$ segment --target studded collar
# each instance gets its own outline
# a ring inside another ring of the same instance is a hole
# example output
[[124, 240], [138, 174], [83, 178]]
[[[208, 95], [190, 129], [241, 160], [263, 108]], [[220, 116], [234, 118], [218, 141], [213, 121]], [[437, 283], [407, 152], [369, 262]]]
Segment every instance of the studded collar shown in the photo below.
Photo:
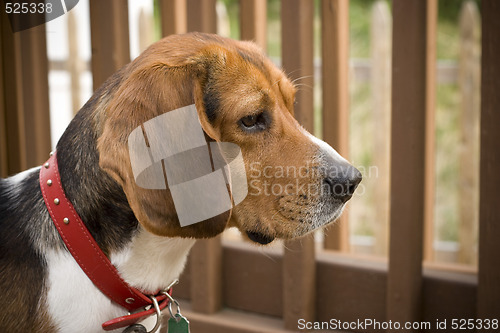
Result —
[[[156, 292], [151, 294], [147, 294], [131, 286], [121, 278], [118, 271], [99, 247], [65, 194], [62, 186], [58, 168], [56, 153], [52, 153], [48, 161], [41, 168], [39, 177], [41, 190], [45, 203], [53, 222], [57, 229], [67, 248], [81, 268], [98, 289], [110, 299], [124, 308], [128, 311], [133, 313], [125, 316], [113, 319], [102, 324], [104, 330], [113, 330], [131, 325], [158, 312], [165, 308], [169, 302], [172, 290]], [[150, 309], [145, 310], [146, 306]]]

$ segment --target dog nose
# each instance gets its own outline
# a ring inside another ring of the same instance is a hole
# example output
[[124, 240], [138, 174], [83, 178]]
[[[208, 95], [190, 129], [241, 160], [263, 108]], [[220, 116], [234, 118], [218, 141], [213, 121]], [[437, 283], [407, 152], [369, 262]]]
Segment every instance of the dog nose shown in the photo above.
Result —
[[358, 185], [362, 179], [362, 174], [356, 168], [351, 165], [336, 165], [329, 168], [328, 175], [324, 178], [324, 182], [327, 190], [334, 198], [339, 200], [344, 203], [350, 199], [354, 193]]

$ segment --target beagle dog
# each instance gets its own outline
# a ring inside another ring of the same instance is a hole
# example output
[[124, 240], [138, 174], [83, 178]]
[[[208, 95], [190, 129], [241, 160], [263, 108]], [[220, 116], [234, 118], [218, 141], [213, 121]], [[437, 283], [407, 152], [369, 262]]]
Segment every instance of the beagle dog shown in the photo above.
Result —
[[[291, 239], [305, 235], [336, 220], [361, 180], [361, 174], [326, 143], [314, 137], [298, 124], [294, 117], [294, 86], [284, 73], [273, 65], [256, 45], [250, 42], [236, 41], [209, 34], [192, 33], [169, 36], [152, 45], [138, 57], [109, 78], [94, 94], [73, 119], [57, 144], [57, 159], [62, 189], [99, 247], [116, 268], [122, 279], [135, 288], [146, 291], [162, 289], [181, 274], [188, 254], [196, 239], [214, 237], [229, 227], [237, 227], [249, 242], [267, 244], [276, 239]], [[99, 290], [77, 264], [55, 227], [41, 193], [39, 166], [0, 181], [0, 332], [53, 332], [76, 333], [102, 332], [102, 322], [128, 313]], [[172, 195], [168, 189], [148, 189], [137, 185], [132, 169], [127, 140], [133, 130], [153, 118], [188, 105], [194, 105], [207, 141], [235, 143], [241, 150], [247, 177], [248, 193], [244, 200], [227, 211], [200, 223], [181, 226], [175, 210]]]

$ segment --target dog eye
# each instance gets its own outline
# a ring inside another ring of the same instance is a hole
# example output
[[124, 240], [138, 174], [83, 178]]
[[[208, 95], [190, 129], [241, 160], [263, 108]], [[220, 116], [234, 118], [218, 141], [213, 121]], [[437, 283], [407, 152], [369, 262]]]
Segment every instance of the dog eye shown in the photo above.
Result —
[[253, 115], [246, 116], [240, 119], [239, 123], [240, 123], [243, 129], [248, 130], [254, 131], [255, 130], [262, 130], [266, 128], [268, 123], [267, 118], [265, 112], [261, 112], [261, 113]]
[[256, 125], [257, 121], [258, 115], [251, 115], [249, 116], [244, 117], [241, 119], [241, 123], [246, 127], [252, 127]]

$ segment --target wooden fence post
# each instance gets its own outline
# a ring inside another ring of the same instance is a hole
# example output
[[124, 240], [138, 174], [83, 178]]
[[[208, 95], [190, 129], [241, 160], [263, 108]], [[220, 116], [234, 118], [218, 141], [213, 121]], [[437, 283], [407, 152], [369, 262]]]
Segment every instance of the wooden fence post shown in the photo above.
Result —
[[69, 73], [71, 82], [71, 92], [72, 106], [73, 114], [76, 115], [82, 105], [80, 99], [80, 81], [81, 75], [83, 71], [83, 65], [79, 55], [79, 45], [78, 47], [79, 39], [77, 38], [78, 28], [77, 19], [75, 15], [74, 11], [70, 11], [67, 15], [68, 37], [69, 54], [66, 63], [66, 68]]
[[[481, 4], [482, 26], [481, 98], [480, 135], [480, 161], [479, 242], [478, 305], [477, 318], [500, 319], [500, 241], [500, 207], [499, 203], [500, 193], [500, 151], [499, 147], [500, 137], [500, 131], [499, 127], [500, 121], [500, 65], [498, 58], [500, 51], [500, 19], [500, 2], [496, 0], [482, 0]], [[478, 332], [491, 331], [484, 328]]]
[[[4, 47], [2, 42], [3, 38], [1, 31], [0, 34], [0, 178], [4, 178], [8, 176], [8, 163], [7, 159], [8, 155], [7, 144], [6, 113], [4, 93], [4, 84], [3, 80], [4, 76], [3, 65], [3, 49]], [[4, 28], [0, 20], [0, 28]], [[4, 19], [5, 18], [0, 18], [3, 22]]]
[[[348, 73], [349, 67], [349, 0], [323, 0], [321, 9], [322, 41], [322, 86], [323, 92], [322, 96], [323, 106], [323, 140], [329, 144], [343, 156], [348, 159], [349, 98]], [[349, 251], [349, 230], [346, 211], [338, 221], [325, 232], [324, 248], [333, 250]]]
[[460, 35], [459, 84], [461, 101], [460, 102], [461, 138], [459, 172], [459, 245], [458, 262], [466, 264], [475, 264], [477, 260], [477, 254], [475, 250], [479, 212], [479, 124], [480, 102], [480, 16], [476, 5], [473, 1], [463, 2], [459, 21]]
[[267, 47], [267, 5], [266, 0], [240, 0], [240, 12], [241, 40], [252, 40], [265, 50]]
[[[313, 132], [313, 78], [313, 32], [314, 2], [309, 0], [290, 0], [281, 2], [282, 40], [282, 63], [287, 74], [293, 79], [299, 79], [304, 88], [299, 90], [296, 96], [297, 100], [295, 115], [297, 119], [308, 131]], [[315, 270], [316, 266], [314, 248], [314, 239], [311, 235], [300, 239], [285, 242], [285, 252], [283, 260], [283, 316], [285, 328], [291, 330], [297, 330], [298, 319], [303, 319], [311, 322], [315, 317]]]
[[143, 8], [140, 11], [138, 19], [139, 23], [138, 25], [139, 29], [139, 53], [143, 52], [147, 48], [155, 41], [154, 32], [154, 19], [152, 14], [145, 12]]
[[426, 73], [425, 82], [425, 160], [424, 185], [424, 210], [423, 259], [427, 261], [432, 261], [434, 256], [434, 227], [435, 195], [436, 191], [435, 186], [435, 165], [436, 161], [435, 140], [436, 124], [435, 126], [436, 103], [436, 64], [437, 30], [438, 0], [426, 0], [426, 21], [425, 34], [426, 62], [425, 69]]
[[187, 7], [186, 0], [160, 0], [159, 2], [161, 14], [161, 20], [162, 36], [164, 37], [173, 34], [181, 34], [187, 32]]
[[217, 32], [216, 0], [187, 0], [187, 6], [188, 10], [187, 15], [187, 31], [193, 31], [215, 33]]
[[390, 133], [391, 81], [391, 52], [392, 20], [388, 2], [379, 0], [372, 6], [371, 39], [372, 48], [371, 52], [372, 62], [371, 80], [372, 88], [373, 115], [373, 124], [377, 125], [374, 129], [374, 164], [377, 168], [378, 178], [373, 181], [375, 189], [375, 215], [373, 219], [375, 239], [374, 254], [386, 256], [388, 248], [389, 206], [390, 146], [390, 139], [388, 134]]
[[421, 319], [423, 282], [422, 273], [423, 245], [423, 235], [429, 172], [426, 159], [429, 155], [427, 142], [430, 128], [428, 119], [430, 103], [429, 98], [429, 85], [433, 86], [434, 78], [432, 69], [436, 66], [431, 54], [436, 50], [429, 45], [429, 28], [436, 24], [428, 21], [434, 19], [438, 3], [434, 0], [393, 0], [393, 35], [392, 90], [391, 155], [391, 197], [390, 220], [390, 241], [387, 301], [387, 320], [402, 322], [413, 322]]
[[22, 89], [20, 56], [21, 52], [20, 45], [20, 33], [16, 34], [12, 33], [8, 18], [6, 13], [3, 10], [0, 15], [2, 14], [0, 34], [1, 38], [2, 60], [2, 79], [4, 102], [3, 106], [4, 126], [5, 131], [0, 139], [5, 140], [3, 144], [5, 151], [5, 159], [3, 163], [5, 166], [4, 175], [6, 176], [18, 172], [27, 168], [25, 149], [25, 140], [24, 129], [22, 125], [24, 120], [23, 109], [23, 99], [21, 95]]
[[41, 25], [34, 28], [19, 32], [21, 36], [22, 85], [22, 90], [24, 113], [24, 121], [26, 140], [26, 160], [28, 168], [41, 164], [46, 161], [48, 155], [51, 150], [50, 121], [50, 115], [48, 85], [48, 60], [46, 46], [46, 36], [45, 25]]
[[209, 239], [203, 239], [197, 240], [191, 251], [190, 258], [191, 287], [190, 291], [191, 305], [192, 309], [197, 312], [207, 314], [211, 314], [219, 311], [222, 306], [222, 254], [223, 254], [220, 235], [215, 238]]
[[46, 159], [51, 148], [49, 103], [48, 90], [48, 62], [46, 48], [46, 41], [45, 26], [41, 25], [30, 29], [14, 33], [13, 34], [6, 14], [2, 13], [0, 38], [2, 54], [2, 80], [4, 109], [2, 113], [5, 131], [1, 138], [6, 141], [2, 145], [2, 158], [6, 159], [2, 163], [6, 168], [5, 172], [9, 175], [43, 163]]
[[129, 35], [128, 12], [128, 4], [127, 0], [89, 0], [91, 34], [93, 89], [95, 90], [110, 76], [123, 66], [130, 62]]

